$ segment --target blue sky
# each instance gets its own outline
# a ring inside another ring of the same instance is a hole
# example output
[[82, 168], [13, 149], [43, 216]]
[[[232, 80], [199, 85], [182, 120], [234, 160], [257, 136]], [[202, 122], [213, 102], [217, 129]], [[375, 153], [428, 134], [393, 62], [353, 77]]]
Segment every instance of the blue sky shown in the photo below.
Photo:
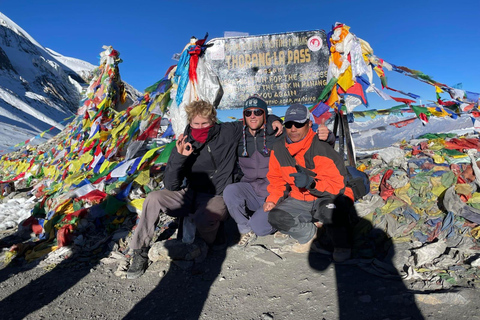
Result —
[[[224, 31], [247, 32], [252, 35], [307, 30], [323, 29], [328, 32], [337, 20], [351, 27], [350, 31], [369, 42], [377, 56], [396, 65], [404, 66], [424, 72], [437, 81], [452, 86], [460, 82], [467, 91], [480, 92], [480, 64], [477, 59], [480, 52], [480, 25], [478, 21], [480, 1], [409, 0], [392, 2], [386, 1], [285, 1], [281, 0], [271, 1], [141, 1], [137, 2], [118, 0], [113, 2], [95, 1], [68, 1], [48, 0], [42, 1], [0, 0], [0, 10], [44, 46], [52, 49], [64, 55], [78, 58], [97, 65], [102, 45], [111, 45], [120, 52], [124, 61], [120, 66], [121, 78], [141, 91], [163, 77], [169, 66], [176, 63], [172, 58], [173, 54], [181, 51], [192, 35], [201, 38], [208, 32], [210, 39], [223, 36]], [[424, 101], [434, 99], [435, 92], [433, 87], [394, 72], [386, 72], [390, 87], [420, 95]], [[399, 104], [395, 102], [386, 102], [369, 93], [370, 109], [383, 109]]]

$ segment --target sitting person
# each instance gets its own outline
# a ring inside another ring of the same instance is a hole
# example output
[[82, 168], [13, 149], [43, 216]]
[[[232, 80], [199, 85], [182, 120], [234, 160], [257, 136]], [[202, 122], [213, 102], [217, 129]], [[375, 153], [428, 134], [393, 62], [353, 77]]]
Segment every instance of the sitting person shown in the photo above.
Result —
[[273, 227], [298, 241], [294, 245], [284, 247], [283, 251], [303, 253], [309, 251], [313, 242], [316, 238], [318, 228], [325, 224], [334, 246], [334, 261], [344, 261], [350, 257], [351, 247], [349, 236], [347, 232], [348, 219], [353, 209], [353, 191], [346, 186], [346, 170], [342, 157], [327, 143], [316, 139], [314, 132], [310, 129], [312, 125], [307, 108], [300, 104], [293, 104], [286, 111], [284, 122], [286, 137], [275, 143], [271, 152], [267, 176], [269, 183], [267, 189], [269, 194], [263, 207], [264, 211], [269, 211], [268, 220]]
[[[165, 189], [160, 190], [149, 193], [143, 205], [141, 217], [136, 228], [130, 244], [133, 254], [130, 266], [127, 272], [127, 279], [134, 279], [140, 277], [148, 267], [148, 247], [153, 237], [156, 224], [161, 213], [176, 217], [185, 217], [192, 213], [198, 234], [208, 245], [212, 245], [216, 237], [220, 222], [227, 218], [227, 209], [223, 200], [222, 194], [226, 186], [233, 182], [233, 174], [236, 162], [236, 154], [238, 142], [241, 138], [243, 125], [240, 121], [217, 124], [216, 109], [206, 101], [195, 101], [185, 107], [189, 125], [185, 128], [185, 133], [179, 136], [166, 166], [163, 180]], [[274, 126], [281, 127], [280, 121], [274, 121]]]
[[[270, 152], [275, 142], [283, 139], [282, 131], [276, 132], [265, 128], [267, 109], [267, 103], [258, 96], [254, 95], [245, 100], [243, 113], [244, 129], [243, 139], [240, 140], [237, 151], [239, 166], [243, 175], [240, 182], [228, 185], [225, 189], [223, 195], [225, 203], [231, 216], [236, 222], [241, 236], [236, 247], [244, 247], [257, 236], [264, 236], [272, 233], [276, 230], [268, 223], [268, 212], [263, 211], [263, 205], [268, 194], [267, 189], [268, 182], [267, 176]], [[319, 139], [326, 140], [331, 144], [335, 144], [335, 137], [326, 126], [320, 126], [318, 132]]]

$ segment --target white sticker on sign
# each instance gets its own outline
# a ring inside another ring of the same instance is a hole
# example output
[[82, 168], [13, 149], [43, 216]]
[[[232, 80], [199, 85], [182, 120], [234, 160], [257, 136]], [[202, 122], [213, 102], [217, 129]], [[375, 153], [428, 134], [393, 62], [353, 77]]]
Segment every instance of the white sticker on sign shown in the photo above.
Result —
[[308, 40], [307, 45], [310, 50], [316, 52], [314, 51], [319, 51], [322, 47], [323, 46], [323, 42], [320, 36], [315, 35], [315, 36], [310, 37]]

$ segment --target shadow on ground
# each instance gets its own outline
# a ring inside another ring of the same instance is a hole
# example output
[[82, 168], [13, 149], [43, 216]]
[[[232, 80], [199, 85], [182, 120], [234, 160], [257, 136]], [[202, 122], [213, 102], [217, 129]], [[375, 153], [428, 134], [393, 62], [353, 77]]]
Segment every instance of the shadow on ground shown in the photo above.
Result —
[[[228, 219], [225, 223], [225, 232], [228, 236], [226, 240], [226, 245], [216, 248], [216, 250], [210, 249], [207, 256], [206, 261], [186, 270], [182, 270], [175, 263], [171, 262], [169, 268], [157, 286], [143, 299], [134, 306], [124, 319], [141, 319], [149, 317], [155, 319], [197, 319], [201, 317], [203, 309], [211, 288], [213, 284], [221, 272], [223, 263], [224, 263], [229, 245], [236, 242], [239, 236], [237, 227], [233, 219]], [[189, 274], [192, 276], [185, 276]]]
[[328, 256], [310, 251], [308, 259], [311, 268], [319, 272], [326, 270], [330, 265], [334, 264], [337, 287], [339, 319], [354, 319], [358, 320], [363, 319], [367, 320], [376, 319], [425, 319], [415, 302], [414, 292], [408, 289], [402, 280], [400, 275], [392, 263], [394, 247], [387, 236], [382, 230], [373, 228], [370, 222], [361, 218], [359, 223], [368, 230], [372, 230], [360, 239], [356, 238], [353, 253], [354, 257], [364, 250], [371, 249], [375, 254], [376, 259], [347, 260], [343, 263], [336, 263]]
[[[50, 304], [79, 282], [100, 264], [100, 260], [110, 254], [111, 249], [108, 245], [111, 239], [111, 235], [96, 233], [103, 228], [98, 226], [98, 229], [92, 231], [101, 237], [94, 244], [94, 250], [78, 252], [72, 257], [62, 260], [59, 264], [45, 265], [34, 274], [42, 274], [29, 282], [27, 277], [32, 277], [32, 274], [25, 272], [35, 268], [39, 268], [39, 258], [27, 264], [22, 254], [20, 258], [16, 257], [6, 266], [0, 270], [0, 283], [12, 277], [19, 276], [24, 272], [26, 277], [18, 281], [18, 288], [13, 292], [0, 301], [1, 319], [23, 319], [32, 313]], [[38, 248], [44, 249], [53, 245], [52, 241], [40, 242], [24, 242], [21, 244], [29, 249]], [[53, 319], [62, 315], [52, 315]], [[6, 244], [13, 239], [6, 239]], [[26, 285], [22, 286], [25, 281]]]

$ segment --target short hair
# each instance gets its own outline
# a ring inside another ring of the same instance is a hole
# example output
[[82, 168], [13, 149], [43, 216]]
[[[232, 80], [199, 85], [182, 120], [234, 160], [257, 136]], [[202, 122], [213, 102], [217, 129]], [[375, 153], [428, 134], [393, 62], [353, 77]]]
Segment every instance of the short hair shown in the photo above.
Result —
[[199, 116], [210, 119], [212, 123], [216, 123], [217, 121], [217, 113], [215, 108], [209, 102], [200, 100], [201, 101], [194, 101], [188, 104], [185, 108], [187, 115], [187, 119], [189, 123], [190, 123], [193, 118], [199, 115]]

